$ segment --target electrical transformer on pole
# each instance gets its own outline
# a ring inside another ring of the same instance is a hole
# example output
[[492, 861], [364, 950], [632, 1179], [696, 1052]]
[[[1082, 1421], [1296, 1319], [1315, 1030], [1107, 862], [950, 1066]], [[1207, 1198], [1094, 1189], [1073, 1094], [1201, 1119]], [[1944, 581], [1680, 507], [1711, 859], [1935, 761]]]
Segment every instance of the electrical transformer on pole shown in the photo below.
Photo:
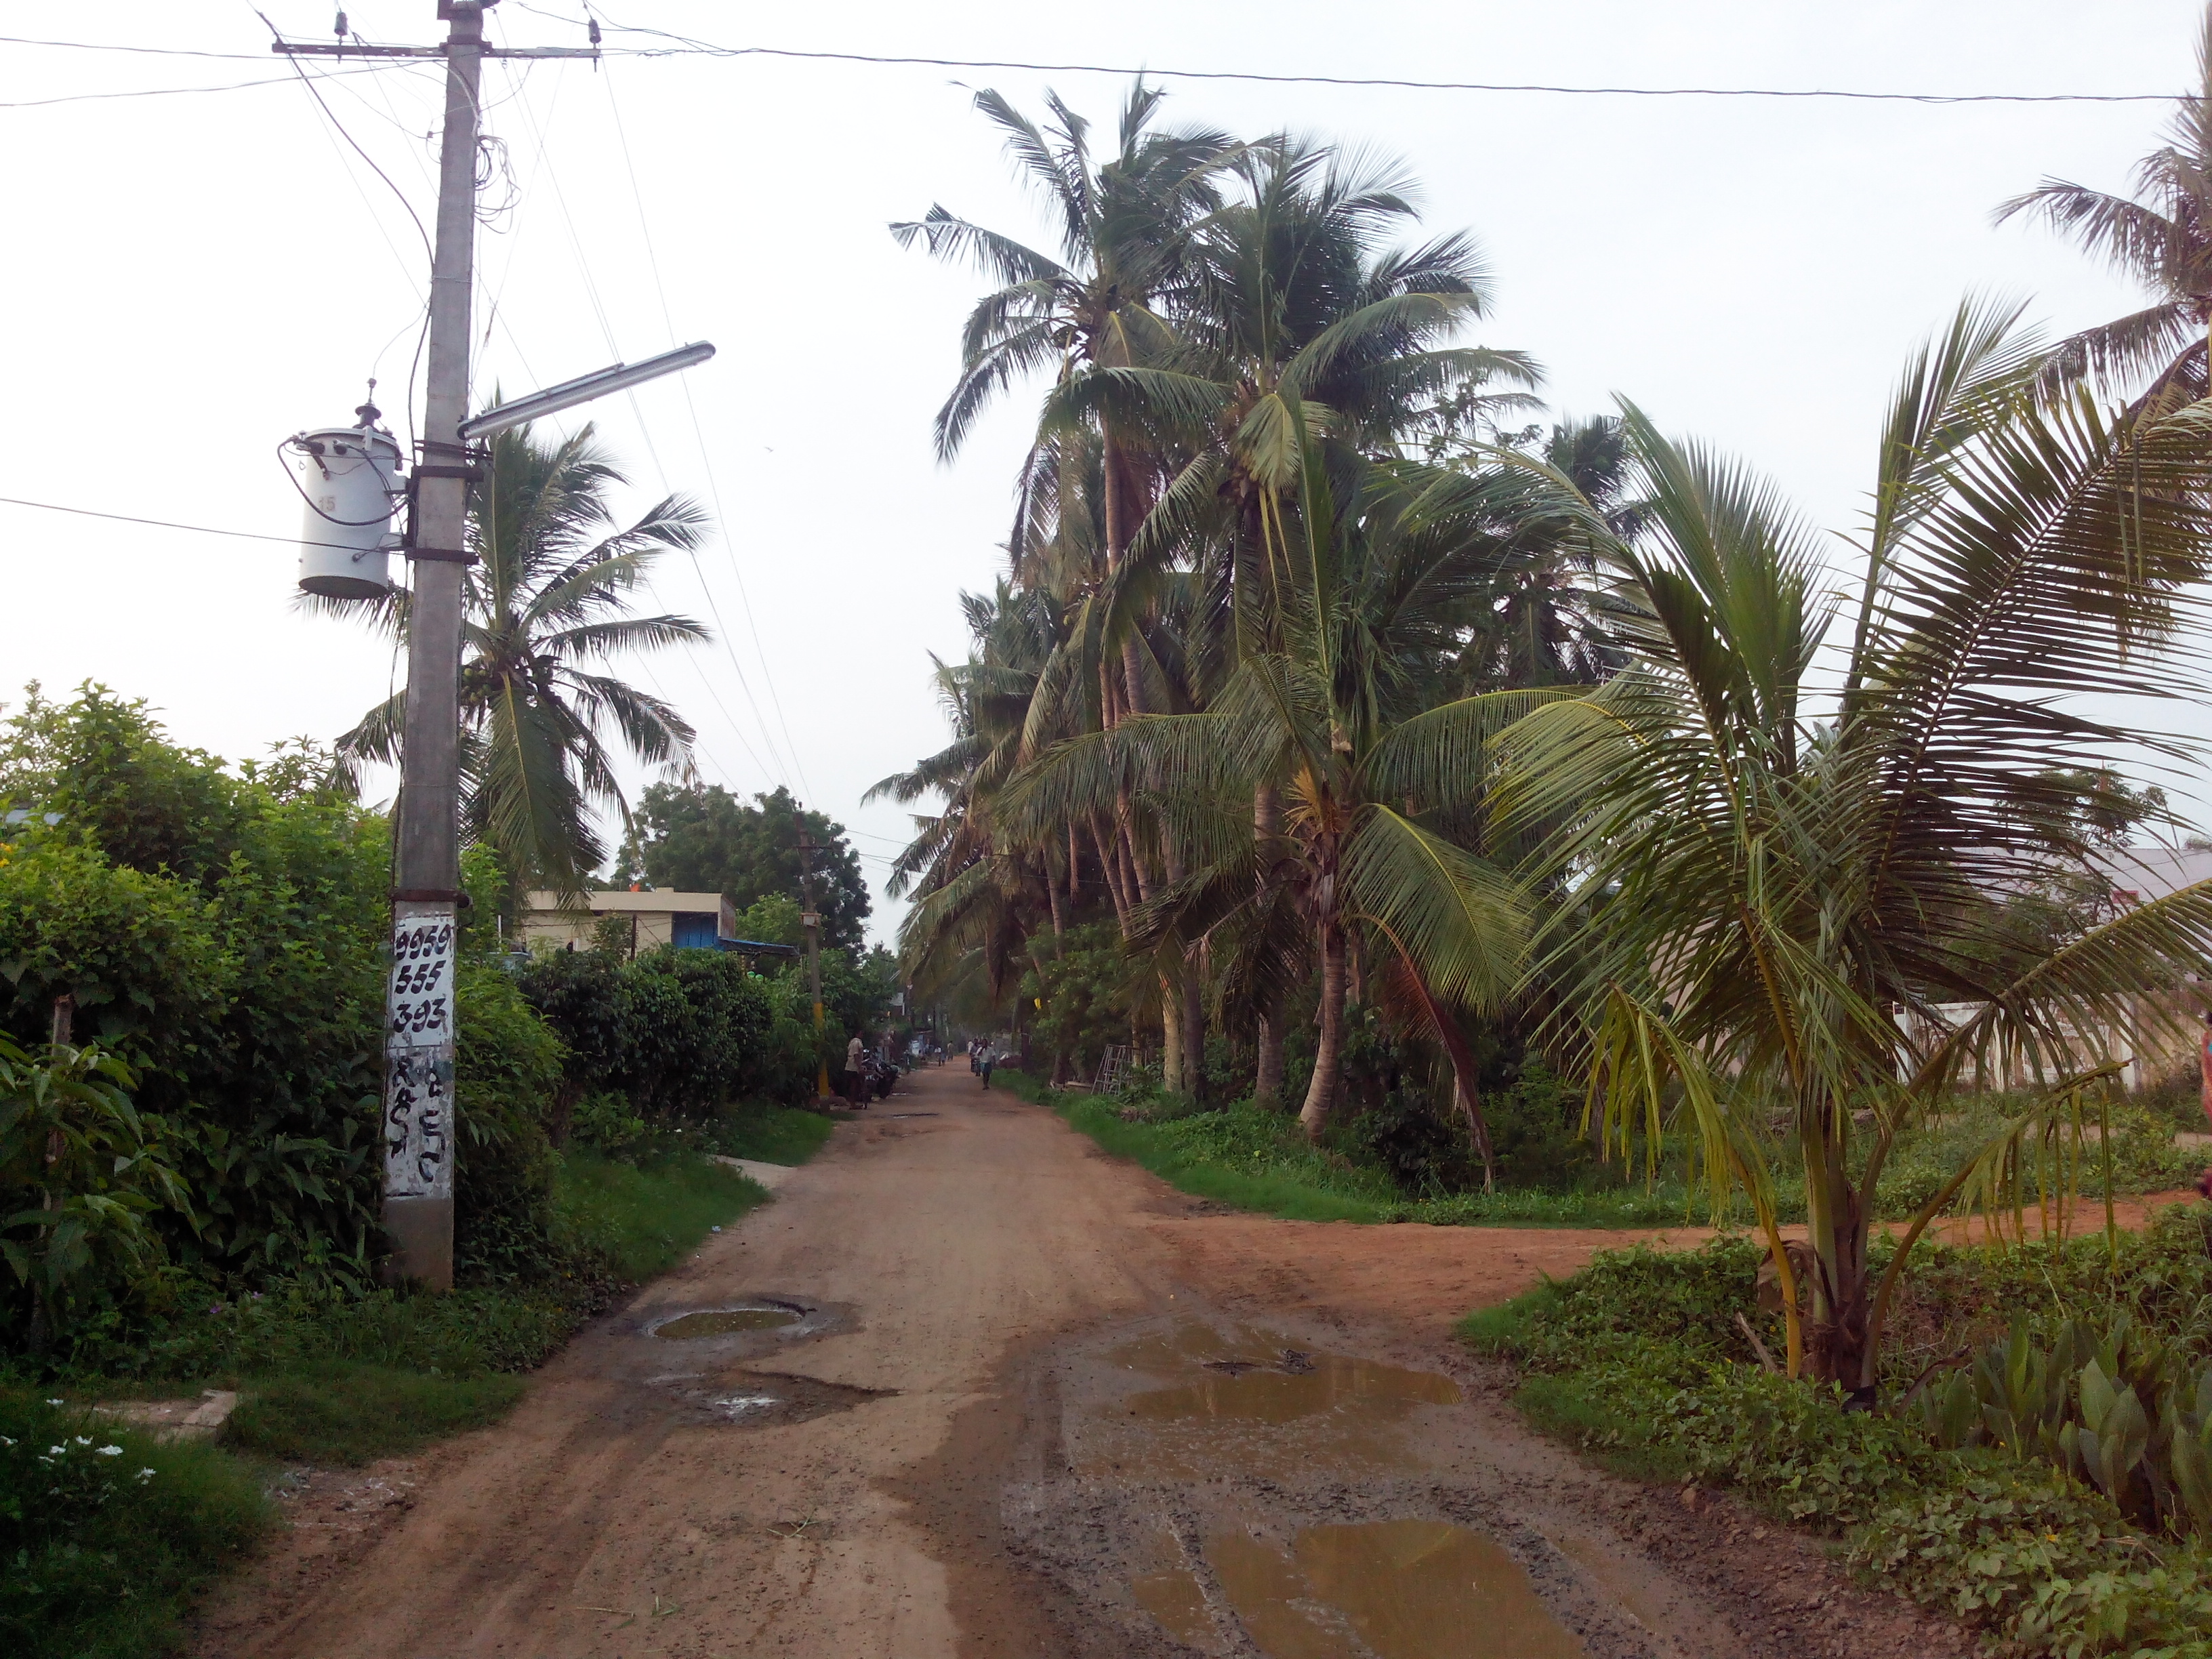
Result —
[[[483, 41], [483, 12], [498, 0], [438, 0], [437, 16], [451, 25], [443, 46], [370, 46], [349, 36], [341, 11], [336, 46], [277, 41], [272, 50], [289, 56], [445, 58], [446, 94], [430, 298], [423, 433], [405, 492], [411, 520], [400, 546], [413, 566], [399, 794], [396, 805], [381, 1135], [385, 1148], [383, 1224], [389, 1245], [388, 1277], [447, 1290], [453, 1279], [453, 1155], [457, 1142], [454, 981], [459, 891], [459, 682], [466, 594], [468, 484], [481, 476], [470, 441], [705, 360], [714, 349], [701, 342], [636, 364], [617, 364], [469, 418], [467, 403], [483, 64], [484, 58], [598, 58], [596, 24], [592, 48], [489, 48]], [[307, 507], [301, 584], [308, 592], [344, 596], [385, 590], [384, 556], [396, 446], [374, 425], [379, 413], [371, 403], [359, 410], [359, 428], [301, 434], [289, 446], [304, 462]], [[351, 516], [381, 488], [387, 497], [383, 520]]]

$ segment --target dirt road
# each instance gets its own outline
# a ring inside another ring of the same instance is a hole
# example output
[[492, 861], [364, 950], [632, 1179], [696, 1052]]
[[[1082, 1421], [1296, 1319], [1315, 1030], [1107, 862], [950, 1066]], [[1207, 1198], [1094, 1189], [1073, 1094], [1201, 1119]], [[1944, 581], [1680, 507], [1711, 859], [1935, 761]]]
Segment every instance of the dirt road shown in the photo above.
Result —
[[1812, 1547], [1768, 1532], [1724, 1504], [1645, 1492], [1593, 1474], [1524, 1430], [1485, 1370], [1448, 1340], [1453, 1317], [1577, 1266], [1613, 1235], [1293, 1224], [1211, 1214], [1032, 1109], [951, 1068], [922, 1073], [693, 1260], [589, 1329], [540, 1373], [511, 1419], [419, 1458], [306, 1481], [286, 1540], [210, 1609], [199, 1651], [282, 1659], [595, 1659], [791, 1655], [833, 1659], [1231, 1654], [1289, 1659], [1474, 1659], [1557, 1654], [1692, 1656], [1820, 1651], [1844, 1627], [1856, 1655], [1963, 1651], [1956, 1632], [1838, 1585]]

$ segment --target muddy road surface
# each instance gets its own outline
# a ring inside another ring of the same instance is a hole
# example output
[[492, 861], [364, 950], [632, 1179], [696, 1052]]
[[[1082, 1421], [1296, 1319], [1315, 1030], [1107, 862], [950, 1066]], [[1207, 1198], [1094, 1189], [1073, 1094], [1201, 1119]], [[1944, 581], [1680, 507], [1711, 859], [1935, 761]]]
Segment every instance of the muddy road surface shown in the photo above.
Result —
[[1966, 1651], [1959, 1633], [1838, 1580], [1817, 1548], [1704, 1493], [1647, 1491], [1595, 1474], [1525, 1430], [1492, 1373], [1449, 1340], [1450, 1322], [1628, 1235], [1284, 1223], [1207, 1212], [1033, 1109], [951, 1066], [920, 1074], [690, 1261], [588, 1329], [541, 1372], [509, 1420], [410, 1460], [303, 1477], [283, 1540], [209, 1607], [198, 1651], [230, 1659], [1044, 1659], [1202, 1654], [1273, 1659], [1688, 1659], [1785, 1652], [1927, 1655]]

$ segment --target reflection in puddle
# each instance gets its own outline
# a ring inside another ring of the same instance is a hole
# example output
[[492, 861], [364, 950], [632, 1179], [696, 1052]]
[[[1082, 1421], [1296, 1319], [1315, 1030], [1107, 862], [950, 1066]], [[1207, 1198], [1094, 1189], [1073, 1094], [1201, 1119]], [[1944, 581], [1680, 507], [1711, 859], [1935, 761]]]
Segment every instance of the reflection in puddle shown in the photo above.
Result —
[[1138, 1603], [1169, 1636], [1185, 1646], [1209, 1654], [1221, 1652], [1221, 1644], [1207, 1608], [1201, 1587], [1190, 1571], [1179, 1568], [1137, 1577], [1130, 1587]]
[[1534, 1592], [1525, 1572], [1493, 1540], [1442, 1522], [1402, 1521], [1316, 1528], [1297, 1534], [1295, 1556], [1315, 1594], [1346, 1612], [1369, 1647], [1386, 1659], [1581, 1659], [1583, 1646], [1556, 1621]]
[[696, 1340], [742, 1332], [780, 1328], [796, 1324], [804, 1316], [799, 1311], [781, 1307], [748, 1307], [692, 1313], [675, 1318], [654, 1328], [652, 1334], [659, 1339], [673, 1340]]
[[[1290, 1550], [1240, 1532], [1220, 1533], [1206, 1540], [1204, 1553], [1246, 1632], [1269, 1659], [1352, 1659], [1370, 1653], [1379, 1659], [1583, 1659], [1585, 1650], [1547, 1611], [1519, 1565], [1492, 1540], [1443, 1522], [1402, 1521], [1313, 1528], [1297, 1534]], [[1180, 1613], [1180, 1601], [1158, 1590], [1138, 1598], [1170, 1634], [1195, 1646], [1160, 1610]], [[1188, 1583], [1198, 1620], [1205, 1619], [1195, 1580]]]
[[1296, 1564], [1278, 1545], [1252, 1538], [1241, 1531], [1209, 1537], [1203, 1550], [1248, 1636], [1271, 1659], [1361, 1659], [1347, 1633], [1341, 1613], [1317, 1602]]
[[1352, 1406], [1364, 1413], [1416, 1404], [1455, 1405], [1462, 1398], [1457, 1385], [1445, 1376], [1353, 1358], [1322, 1353], [1305, 1355], [1291, 1350], [1298, 1371], [1235, 1358], [1222, 1362], [1220, 1372], [1181, 1386], [1140, 1394], [1128, 1402], [1129, 1414], [1154, 1423], [1193, 1419], [1233, 1419], [1264, 1424], [1282, 1424]]
[[1247, 1328], [1224, 1333], [1195, 1322], [1115, 1350], [1106, 1357], [1110, 1365], [1170, 1384], [1130, 1395], [1077, 1430], [1073, 1448], [1079, 1468], [1167, 1478], [1206, 1478], [1230, 1471], [1274, 1476], [1328, 1468], [1346, 1472], [1413, 1466], [1399, 1428], [1417, 1408], [1457, 1404], [1462, 1397], [1457, 1385], [1443, 1375], [1293, 1346], [1278, 1334]]
[[775, 1396], [768, 1395], [733, 1395], [712, 1401], [714, 1407], [733, 1419], [742, 1417], [750, 1413], [774, 1407], [780, 1403]]

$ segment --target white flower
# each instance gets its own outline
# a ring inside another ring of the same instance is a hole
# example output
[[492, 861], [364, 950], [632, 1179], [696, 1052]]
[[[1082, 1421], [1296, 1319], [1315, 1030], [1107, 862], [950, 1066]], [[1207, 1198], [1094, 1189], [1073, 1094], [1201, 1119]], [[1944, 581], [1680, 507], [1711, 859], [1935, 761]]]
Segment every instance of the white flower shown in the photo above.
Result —
[[105, 1456], [112, 1456], [120, 1455], [123, 1450], [119, 1444], [109, 1444], [97, 1448], [97, 1454]]
[[57, 1407], [63, 1406], [65, 1402], [61, 1399], [50, 1399], [46, 1401], [49, 1406]]
[[154, 1477], [155, 1470], [150, 1468], [143, 1468], [136, 1473], [136, 1477], [142, 1484]]
[[14, 1446], [16, 1443], [13, 1438], [0, 1434], [0, 1443], [10, 1447]]
[[89, 1437], [80, 1435], [75, 1437], [76, 1445], [90, 1445], [92, 1443]]
[[68, 1449], [66, 1443], [54, 1445], [49, 1448], [48, 1456], [64, 1455]]

